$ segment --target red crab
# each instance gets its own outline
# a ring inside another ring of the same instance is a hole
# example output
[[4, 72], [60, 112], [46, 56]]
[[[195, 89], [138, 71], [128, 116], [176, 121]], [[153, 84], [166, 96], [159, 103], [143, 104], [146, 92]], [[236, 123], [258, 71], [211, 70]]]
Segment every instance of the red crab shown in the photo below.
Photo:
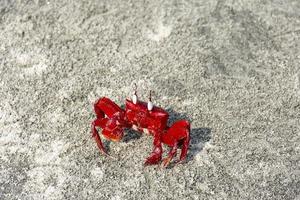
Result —
[[143, 165], [149, 165], [158, 164], [161, 160], [163, 151], [162, 144], [165, 144], [171, 147], [167, 158], [163, 159], [162, 166], [167, 167], [172, 159], [176, 154], [178, 146], [182, 146], [180, 158], [177, 162], [184, 161], [186, 157], [190, 140], [190, 123], [185, 120], [179, 120], [169, 127], [167, 123], [169, 115], [164, 109], [153, 105], [151, 98], [151, 90], [149, 100], [147, 103], [138, 100], [136, 89], [131, 100], [126, 99], [125, 106], [125, 110], [121, 109], [119, 106], [109, 99], [105, 97], [103, 97], [96, 101], [94, 105], [94, 110], [97, 117], [92, 123], [92, 135], [95, 139], [98, 147], [103, 154], [108, 155], [106, 150], [103, 145], [96, 127], [100, 127], [102, 130], [102, 135], [107, 139], [113, 141], [119, 141], [123, 138], [125, 128], [132, 128], [137, 131], [146, 133], [151, 135], [155, 138], [153, 143], [154, 149]]

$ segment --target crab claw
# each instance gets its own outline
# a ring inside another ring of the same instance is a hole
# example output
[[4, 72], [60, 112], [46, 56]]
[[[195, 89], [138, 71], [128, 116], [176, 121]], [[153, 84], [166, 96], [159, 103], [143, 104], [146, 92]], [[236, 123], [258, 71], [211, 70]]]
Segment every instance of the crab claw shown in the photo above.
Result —
[[117, 127], [113, 130], [110, 130], [105, 128], [104, 130], [103, 128], [102, 134], [105, 138], [114, 142], [118, 142], [122, 139], [124, 134], [122, 129]]
[[120, 141], [123, 138], [124, 132], [123, 128], [124, 129], [122, 125], [123, 121], [116, 116], [115, 118], [109, 119], [108, 119], [105, 127], [103, 128], [102, 133], [102, 135], [107, 139], [116, 142]]

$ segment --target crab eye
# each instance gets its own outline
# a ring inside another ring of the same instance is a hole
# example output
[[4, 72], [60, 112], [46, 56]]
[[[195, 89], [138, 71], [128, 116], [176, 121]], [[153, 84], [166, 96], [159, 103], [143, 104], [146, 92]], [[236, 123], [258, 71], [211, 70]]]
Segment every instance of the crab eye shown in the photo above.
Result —
[[135, 94], [132, 96], [132, 100], [135, 105], [137, 102], [137, 95]]
[[151, 111], [153, 109], [152, 96], [153, 91], [151, 89], [149, 95], [149, 100], [147, 106], [148, 110]]
[[153, 103], [150, 101], [148, 101], [147, 107], [150, 112], [153, 108]]
[[132, 97], [132, 101], [135, 105], [137, 102], [137, 98], [138, 100], [137, 95], [137, 85], [138, 84], [134, 83], [134, 93]]

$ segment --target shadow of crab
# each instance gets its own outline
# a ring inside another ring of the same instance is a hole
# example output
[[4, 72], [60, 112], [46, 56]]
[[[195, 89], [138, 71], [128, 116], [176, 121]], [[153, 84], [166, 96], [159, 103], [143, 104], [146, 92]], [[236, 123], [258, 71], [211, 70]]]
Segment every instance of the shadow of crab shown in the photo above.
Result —
[[142, 135], [142, 134], [137, 132], [137, 131], [132, 130], [128, 130], [127, 128], [126, 133], [123, 138], [123, 141], [126, 143], [130, 142], [132, 140], [139, 139]]
[[205, 143], [209, 142], [211, 139], [211, 129], [209, 128], [205, 128], [193, 128], [191, 131], [190, 136], [191, 134], [191, 139], [190, 143], [189, 152], [187, 158], [187, 162], [188, 162], [194, 159], [197, 154], [202, 151], [202, 150], [205, 145]]

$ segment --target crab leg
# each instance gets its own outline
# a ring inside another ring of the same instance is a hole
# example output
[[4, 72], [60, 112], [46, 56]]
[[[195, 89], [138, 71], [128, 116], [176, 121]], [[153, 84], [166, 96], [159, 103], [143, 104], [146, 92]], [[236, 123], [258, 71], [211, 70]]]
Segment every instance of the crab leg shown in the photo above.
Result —
[[97, 119], [92, 122], [92, 137], [94, 137], [98, 147], [100, 150], [104, 155], [108, 155], [108, 154], [102, 142], [98, 132], [96, 128], [98, 126], [103, 127], [106, 120], [104, 119]]
[[170, 162], [176, 154], [178, 146], [176, 141], [175, 143], [170, 150], [168, 154], [168, 157], [164, 159], [163, 158], [162, 167], [166, 167], [168, 166]]
[[153, 141], [154, 148], [152, 152], [148, 158], [146, 160], [144, 164], [145, 166], [147, 165], [151, 165], [156, 164], [161, 160], [162, 156], [162, 151], [161, 136], [160, 132], [156, 130], [153, 131], [154, 135], [154, 143]]
[[187, 155], [188, 148], [190, 141], [190, 128], [189, 128], [187, 129], [186, 130], [186, 137], [183, 143], [183, 144], [180, 157], [179, 162], [181, 162], [185, 160]]

